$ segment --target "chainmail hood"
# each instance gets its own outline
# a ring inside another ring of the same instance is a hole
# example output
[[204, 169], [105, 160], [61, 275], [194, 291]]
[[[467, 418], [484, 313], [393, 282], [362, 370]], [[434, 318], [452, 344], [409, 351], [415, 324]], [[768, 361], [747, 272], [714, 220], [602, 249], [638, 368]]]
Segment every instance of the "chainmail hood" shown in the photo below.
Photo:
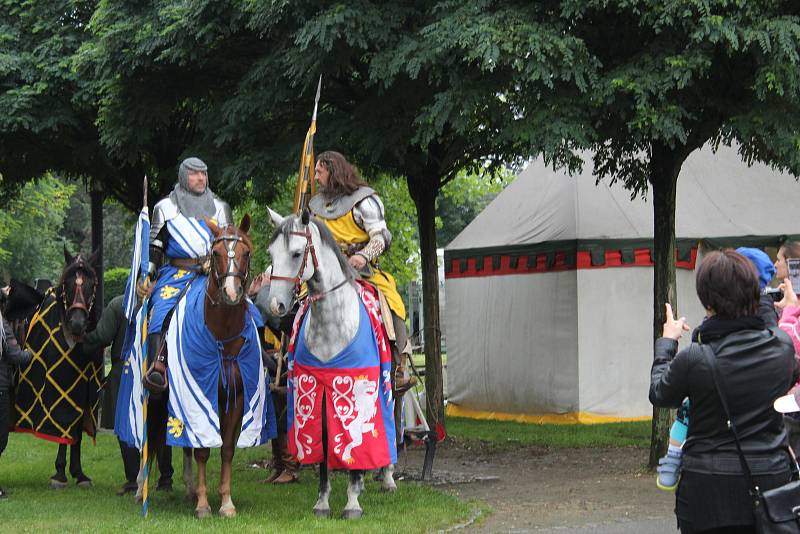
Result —
[[170, 194], [170, 198], [174, 201], [183, 215], [189, 217], [193, 217], [199, 219], [206, 217], [213, 218], [216, 212], [214, 201], [214, 195], [207, 182], [205, 190], [201, 193], [195, 193], [189, 190], [188, 185], [188, 176], [191, 171], [207, 171], [207, 165], [201, 160], [195, 157], [191, 157], [184, 160], [180, 165], [178, 173], [178, 182]]

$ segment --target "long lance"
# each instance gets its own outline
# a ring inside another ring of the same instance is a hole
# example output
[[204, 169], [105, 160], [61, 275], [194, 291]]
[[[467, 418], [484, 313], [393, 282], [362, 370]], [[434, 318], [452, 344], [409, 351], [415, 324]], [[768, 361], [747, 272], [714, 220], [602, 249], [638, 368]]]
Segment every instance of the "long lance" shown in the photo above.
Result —
[[318, 107], [321, 91], [321, 83], [322, 77], [320, 74], [315, 100], [311, 123], [306, 135], [301, 156], [300, 166], [294, 198], [294, 211], [298, 213], [307, 206], [311, 198], [316, 193], [314, 152], [313, 141], [314, 135], [316, 132], [316, 122]]
[[[142, 503], [142, 513], [144, 518], [147, 518], [149, 513], [149, 465], [148, 450], [149, 446], [148, 441], [148, 425], [147, 421], [148, 417], [149, 391], [143, 387], [143, 407], [142, 411], [143, 423], [143, 429], [141, 459], [141, 468], [143, 472]], [[142, 322], [136, 327], [141, 329], [142, 349], [142, 377], [146, 373], [147, 361], [147, 310], [149, 302], [149, 296], [145, 295], [142, 304], [141, 314]], [[143, 180], [143, 209], [148, 208], [148, 182], [146, 174]], [[145, 273], [140, 273], [140, 277], [143, 278], [148, 275]]]

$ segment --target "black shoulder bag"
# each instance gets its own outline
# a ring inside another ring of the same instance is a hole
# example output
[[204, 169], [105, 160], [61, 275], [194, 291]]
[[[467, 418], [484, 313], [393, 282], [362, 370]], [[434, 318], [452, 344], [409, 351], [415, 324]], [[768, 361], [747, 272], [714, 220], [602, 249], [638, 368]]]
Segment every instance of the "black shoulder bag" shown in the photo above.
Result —
[[[716, 356], [709, 345], [700, 345], [711, 370], [714, 384], [727, 418], [727, 423], [733, 434], [746, 482], [753, 500], [753, 507], [756, 531], [760, 534], [800, 534], [800, 480], [795, 480], [776, 488], [762, 492], [753, 479], [739, 440], [734, 421], [730, 413], [720, 382], [716, 365]], [[792, 456], [792, 463], [797, 469], [797, 465]]]

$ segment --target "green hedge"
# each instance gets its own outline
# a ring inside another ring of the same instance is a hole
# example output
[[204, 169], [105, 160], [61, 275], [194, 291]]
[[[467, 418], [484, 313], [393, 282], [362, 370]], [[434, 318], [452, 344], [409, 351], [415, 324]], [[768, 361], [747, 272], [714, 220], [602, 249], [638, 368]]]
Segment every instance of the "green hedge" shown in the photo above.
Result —
[[118, 268], [110, 269], [104, 273], [104, 306], [108, 304], [108, 302], [116, 296], [124, 293], [127, 280], [129, 273], [129, 268], [123, 268]]

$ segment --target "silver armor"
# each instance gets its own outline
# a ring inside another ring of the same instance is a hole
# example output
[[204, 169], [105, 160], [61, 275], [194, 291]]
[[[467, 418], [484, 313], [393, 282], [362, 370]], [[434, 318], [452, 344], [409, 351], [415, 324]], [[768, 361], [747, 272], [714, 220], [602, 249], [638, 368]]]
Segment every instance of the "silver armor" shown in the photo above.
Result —
[[[150, 235], [149, 239], [151, 260], [148, 266], [148, 272], [152, 278], [163, 262], [165, 244], [159, 236], [166, 223], [180, 214], [179, 209], [172, 196], [167, 196], [155, 205], [151, 219]], [[220, 227], [233, 223], [233, 218], [230, 206], [224, 201], [213, 195], [215, 214], [213, 218]]]
[[363, 186], [348, 195], [340, 195], [332, 199], [327, 198], [321, 191], [310, 200], [309, 207], [314, 215], [324, 219], [338, 219], [351, 210], [356, 224], [367, 232], [370, 237], [369, 242], [357, 252], [371, 262], [390, 247], [392, 237], [385, 220], [383, 203], [372, 188]]

